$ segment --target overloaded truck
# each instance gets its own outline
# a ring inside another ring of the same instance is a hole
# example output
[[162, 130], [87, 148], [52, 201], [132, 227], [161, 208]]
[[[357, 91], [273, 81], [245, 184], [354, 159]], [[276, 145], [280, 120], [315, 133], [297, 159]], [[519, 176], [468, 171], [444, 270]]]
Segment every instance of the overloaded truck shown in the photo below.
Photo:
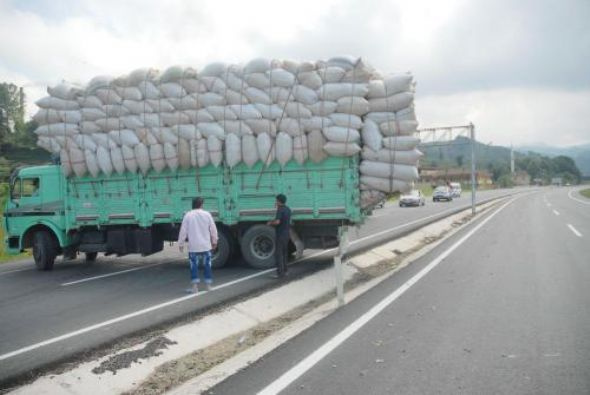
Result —
[[17, 169], [10, 178], [10, 196], [4, 211], [5, 241], [8, 252], [18, 252], [31, 247], [36, 266], [41, 270], [51, 270], [56, 256], [62, 254], [67, 258], [79, 252], [85, 253], [87, 260], [94, 260], [99, 252], [118, 255], [135, 254], [149, 255], [162, 250], [164, 241], [176, 241], [184, 213], [190, 209], [192, 199], [198, 195], [205, 199], [204, 208], [212, 213], [219, 231], [219, 241], [212, 264], [221, 268], [239, 250], [247, 264], [257, 268], [273, 266], [274, 229], [264, 224], [275, 214], [274, 202], [277, 193], [284, 193], [288, 198], [294, 227], [307, 248], [327, 248], [337, 245], [338, 226], [362, 222], [364, 214], [360, 206], [358, 159], [354, 158], [329, 158], [318, 164], [310, 162], [300, 165], [293, 161], [281, 168], [276, 162], [267, 167], [260, 163], [251, 168], [241, 164], [230, 170], [227, 166], [170, 171], [105, 176], [93, 177], [65, 177], [59, 165], [40, 166]]
[[240, 66], [213, 62], [198, 71], [189, 67], [172, 66], [162, 73], [152, 69], [139, 69], [118, 78], [96, 77], [83, 87], [64, 83], [48, 88], [48, 96], [35, 102], [40, 109], [32, 118], [39, 123], [37, 144], [52, 153], [59, 164], [17, 169], [10, 178], [10, 196], [4, 212], [5, 244], [10, 253], [32, 248], [37, 268], [50, 271], [57, 256], [73, 257], [82, 251], [88, 260], [95, 260], [98, 253], [148, 255], [162, 250], [164, 241], [176, 241], [184, 213], [190, 209], [192, 198], [203, 197], [219, 228], [220, 240], [212, 262], [220, 268], [239, 252], [252, 267], [263, 268], [273, 265], [274, 231], [264, 224], [275, 215], [274, 201], [278, 193], [286, 194], [292, 213], [293, 227], [306, 248], [328, 248], [338, 244], [338, 226], [361, 223], [371, 208], [392, 192], [406, 190], [418, 176], [417, 123], [413, 104], [414, 84], [411, 73], [399, 73], [385, 76], [358, 58], [338, 57], [326, 61], [306, 62], [258, 58]]

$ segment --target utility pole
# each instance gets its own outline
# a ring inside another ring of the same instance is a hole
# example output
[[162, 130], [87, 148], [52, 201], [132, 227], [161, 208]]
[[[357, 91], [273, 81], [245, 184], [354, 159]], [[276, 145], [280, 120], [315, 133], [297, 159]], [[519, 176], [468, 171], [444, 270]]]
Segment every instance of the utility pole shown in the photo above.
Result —
[[469, 126], [470, 130], [471, 146], [471, 191], [472, 211], [472, 215], [475, 215], [476, 211], [476, 164], [475, 159], [475, 129], [473, 123], [470, 123]]

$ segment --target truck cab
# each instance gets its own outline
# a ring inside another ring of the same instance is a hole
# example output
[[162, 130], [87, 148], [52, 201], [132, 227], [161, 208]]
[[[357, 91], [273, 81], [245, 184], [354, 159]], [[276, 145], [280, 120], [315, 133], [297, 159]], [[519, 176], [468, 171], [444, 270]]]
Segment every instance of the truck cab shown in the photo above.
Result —
[[66, 237], [63, 231], [65, 224], [63, 190], [62, 186], [64, 181], [59, 166], [52, 165], [22, 168], [15, 170], [10, 177], [10, 193], [4, 211], [4, 226], [6, 231], [5, 246], [8, 253], [16, 254], [28, 248], [32, 248], [35, 261], [39, 269], [48, 270], [52, 268], [55, 257], [59, 254], [66, 241]]

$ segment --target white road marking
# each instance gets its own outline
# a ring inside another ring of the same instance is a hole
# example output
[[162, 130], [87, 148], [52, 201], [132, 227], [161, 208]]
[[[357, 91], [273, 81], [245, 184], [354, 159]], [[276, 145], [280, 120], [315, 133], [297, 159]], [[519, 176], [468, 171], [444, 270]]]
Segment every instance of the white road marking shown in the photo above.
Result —
[[582, 235], [573, 225], [569, 224], [567, 224], [568, 228], [578, 237], [582, 237]]
[[560, 214], [557, 210], [553, 209], [553, 213], [557, 216], [561, 215]]
[[568, 197], [573, 200], [580, 203], [589, 205], [590, 204], [590, 200], [586, 201], [579, 199], [573, 196], [572, 194], [574, 191], [575, 190], [570, 190], [568, 193]]
[[[192, 294], [171, 300], [140, 310], [105, 321], [89, 326], [52, 338], [42, 341], [2, 355], [0, 355], [0, 361], [22, 354], [86, 333], [154, 311], [176, 304], [183, 302], [202, 294]], [[394, 227], [382, 232], [353, 241], [351, 244], [373, 237], [413, 224], [438, 216], [455, 209], [449, 209], [432, 215]], [[212, 288], [213, 291], [257, 277], [258, 277], [276, 270], [273, 268], [223, 284]], [[334, 247], [333, 249], [321, 251], [299, 259], [294, 261], [293, 263], [304, 261], [337, 250]]]
[[135, 271], [141, 270], [153, 267], [167, 263], [171, 263], [171, 261], [162, 262], [138, 267], [136, 267], [131, 269], [123, 270], [96, 276], [86, 278], [74, 281], [63, 283], [59, 285], [63, 286], [69, 286], [77, 284], [96, 280], [110, 277]]
[[7, 274], [18, 272], [28, 271], [32, 271], [34, 269], [19, 269], [15, 270], [12, 270], [8, 271], [0, 272], [0, 276]]
[[551, 203], [547, 203], [547, 205], [546, 203], [547, 207], [551, 207]]
[[374, 318], [438, 265], [453, 252], [494, 217], [517, 198], [513, 198], [502, 206], [476, 226], [465, 235], [432, 261], [418, 273], [377, 304], [319, 348], [258, 393], [258, 395], [273, 395], [279, 393], [305, 373]]

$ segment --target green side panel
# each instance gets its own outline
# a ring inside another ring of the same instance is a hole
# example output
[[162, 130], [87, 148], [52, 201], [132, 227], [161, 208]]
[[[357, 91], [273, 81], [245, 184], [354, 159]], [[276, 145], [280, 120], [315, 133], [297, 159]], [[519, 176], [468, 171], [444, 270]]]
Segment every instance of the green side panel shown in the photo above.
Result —
[[231, 170], [231, 199], [230, 203], [232, 214], [231, 223], [249, 221], [263, 221], [273, 217], [275, 212], [275, 196], [280, 192], [288, 197], [287, 205], [291, 208], [294, 220], [309, 220], [328, 219], [347, 220], [354, 223], [362, 222], [362, 216], [359, 204], [359, 182], [357, 158], [330, 158], [318, 164], [309, 161], [301, 165], [292, 160], [283, 168], [276, 162], [265, 168], [260, 162], [249, 169], [242, 163]]
[[316, 220], [327, 219], [346, 220], [353, 223], [360, 223], [363, 217], [359, 205], [359, 191], [358, 158], [330, 158], [318, 164], [309, 161], [301, 165], [292, 160], [283, 168], [276, 162], [266, 167], [260, 162], [250, 168], [243, 164], [233, 168], [208, 166], [203, 168], [180, 169], [174, 172], [168, 170], [158, 173], [152, 171], [145, 176], [133, 174], [75, 178], [69, 178], [66, 188], [66, 212], [68, 229], [84, 226], [128, 224], [134, 224], [144, 227], [159, 223], [180, 222], [185, 212], [191, 208], [191, 200], [198, 195], [205, 199], [205, 208], [213, 214], [217, 221], [228, 225], [250, 221], [264, 221], [273, 217], [275, 212], [275, 197], [279, 192], [287, 195], [289, 205], [293, 211], [293, 220]]

